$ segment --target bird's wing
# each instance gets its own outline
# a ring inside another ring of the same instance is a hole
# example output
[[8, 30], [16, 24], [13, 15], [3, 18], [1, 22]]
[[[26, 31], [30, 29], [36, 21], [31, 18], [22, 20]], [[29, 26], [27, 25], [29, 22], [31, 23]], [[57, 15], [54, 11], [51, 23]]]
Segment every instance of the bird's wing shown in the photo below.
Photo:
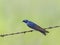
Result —
[[35, 24], [34, 29], [40, 31], [44, 31], [46, 30], [37, 25], [36, 26]]

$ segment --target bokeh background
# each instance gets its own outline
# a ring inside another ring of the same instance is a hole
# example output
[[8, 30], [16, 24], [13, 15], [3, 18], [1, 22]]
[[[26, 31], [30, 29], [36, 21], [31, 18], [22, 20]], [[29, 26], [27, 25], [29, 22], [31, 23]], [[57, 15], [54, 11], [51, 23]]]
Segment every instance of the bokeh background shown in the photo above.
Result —
[[[60, 25], [60, 0], [0, 0], [0, 34], [3, 34], [17, 32], [26, 31], [27, 29], [27, 31], [31, 29], [27, 27], [25, 23], [22, 22], [22, 20], [27, 19], [32, 21], [44, 28], [46, 27]], [[56, 29], [51, 29], [47, 30], [51, 33], [47, 34], [47, 36], [42, 35], [40, 32], [36, 31], [35, 31], [31, 33], [22, 34], [10, 36], [2, 37], [0, 37], [0, 45], [60, 45], [60, 28], [54, 28]]]

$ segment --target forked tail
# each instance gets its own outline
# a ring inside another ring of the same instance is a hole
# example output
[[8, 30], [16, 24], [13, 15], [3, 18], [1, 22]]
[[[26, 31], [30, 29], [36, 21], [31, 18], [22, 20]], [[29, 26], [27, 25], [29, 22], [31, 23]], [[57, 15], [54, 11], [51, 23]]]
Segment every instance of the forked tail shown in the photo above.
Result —
[[46, 33], [49, 33], [49, 31], [40, 31], [42, 34], [46, 36]]

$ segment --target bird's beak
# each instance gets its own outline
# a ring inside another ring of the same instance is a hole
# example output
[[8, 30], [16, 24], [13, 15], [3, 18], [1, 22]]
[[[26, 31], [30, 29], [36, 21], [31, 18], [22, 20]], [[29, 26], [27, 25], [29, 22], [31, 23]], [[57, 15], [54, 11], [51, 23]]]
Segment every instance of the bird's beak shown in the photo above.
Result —
[[24, 20], [21, 22], [26, 22]]

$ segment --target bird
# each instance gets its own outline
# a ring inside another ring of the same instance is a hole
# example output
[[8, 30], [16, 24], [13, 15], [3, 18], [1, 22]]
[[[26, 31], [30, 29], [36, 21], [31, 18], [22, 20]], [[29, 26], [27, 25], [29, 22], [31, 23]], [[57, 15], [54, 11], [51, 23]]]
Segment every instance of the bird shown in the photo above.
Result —
[[25, 19], [25, 20], [22, 21], [30, 28], [40, 32], [44, 35], [46, 36], [47, 35], [45, 34], [50, 32], [46, 30], [41, 27], [35, 23], [31, 21]]

